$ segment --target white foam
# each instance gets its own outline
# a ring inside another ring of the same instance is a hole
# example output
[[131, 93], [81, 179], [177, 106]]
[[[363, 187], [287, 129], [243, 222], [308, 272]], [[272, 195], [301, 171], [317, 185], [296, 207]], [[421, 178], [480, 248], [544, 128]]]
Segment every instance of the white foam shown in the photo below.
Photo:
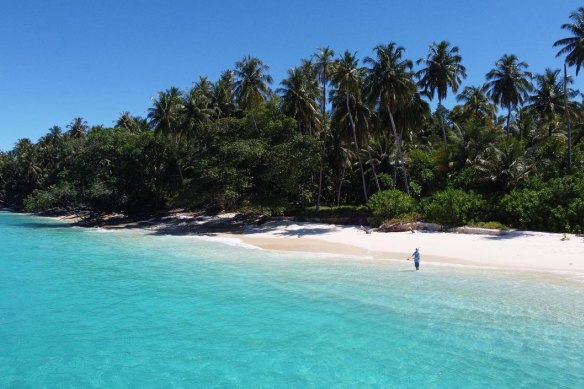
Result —
[[251, 244], [245, 243], [240, 239], [236, 238], [216, 237], [209, 236], [205, 236], [191, 235], [190, 238], [194, 238], [198, 240], [206, 241], [224, 244], [231, 246], [243, 248], [248, 249], [258, 250], [262, 250], [262, 248]]
[[165, 234], [159, 236], [163, 237], [175, 239], [189, 239], [216, 243], [223, 244], [235, 247], [257, 250], [263, 250], [262, 248], [251, 244], [245, 243], [240, 239], [236, 238], [219, 237], [203, 235], [194, 235], [196, 234], [188, 235], [181, 235]]

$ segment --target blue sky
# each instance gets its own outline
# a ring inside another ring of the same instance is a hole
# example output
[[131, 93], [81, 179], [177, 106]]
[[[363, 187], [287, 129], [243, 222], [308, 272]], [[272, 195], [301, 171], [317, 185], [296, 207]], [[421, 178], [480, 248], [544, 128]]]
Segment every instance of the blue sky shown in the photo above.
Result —
[[[531, 71], [542, 72], [546, 67], [559, 68], [563, 59], [555, 59], [554, 41], [567, 35], [559, 26], [568, 21], [569, 14], [582, 4], [578, 1], [488, 0], [436, 0], [287, 1], [221, 1], [55, 0], [3, 1], [0, 22], [0, 150], [10, 150], [17, 139], [27, 137], [35, 141], [53, 125], [66, 126], [74, 117], [81, 116], [91, 125], [112, 125], [122, 110], [144, 117], [155, 93], [171, 86], [187, 88], [201, 75], [206, 75], [212, 80], [246, 54], [257, 56], [270, 66], [275, 82], [279, 83], [288, 68], [299, 63], [300, 58], [307, 57], [318, 47], [329, 46], [339, 53], [349, 48], [363, 58], [376, 44], [394, 41], [406, 48], [406, 56], [414, 60], [426, 56], [428, 44], [446, 39], [459, 47], [468, 75], [465, 85], [483, 84], [485, 74], [504, 53], [513, 53], [529, 64]], [[577, 78], [576, 88], [584, 90], [584, 73]], [[449, 97], [447, 107], [455, 101]]]

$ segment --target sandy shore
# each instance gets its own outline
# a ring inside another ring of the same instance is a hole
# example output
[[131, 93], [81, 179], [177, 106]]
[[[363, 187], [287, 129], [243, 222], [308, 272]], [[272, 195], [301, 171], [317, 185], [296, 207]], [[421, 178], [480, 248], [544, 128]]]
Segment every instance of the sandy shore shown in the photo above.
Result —
[[178, 212], [146, 220], [129, 221], [116, 215], [99, 223], [89, 223], [79, 222], [79, 218], [70, 215], [59, 219], [83, 226], [119, 229], [143, 229], [158, 235], [200, 235], [237, 238], [245, 243], [269, 250], [325, 253], [364, 256], [377, 260], [405, 260], [416, 247], [420, 249], [423, 263], [440, 263], [511, 269], [525, 269], [550, 272], [575, 272], [584, 274], [584, 238], [569, 234], [565, 234], [519, 231], [509, 231], [501, 236], [439, 232], [392, 232], [388, 233], [373, 231], [366, 232], [363, 227], [298, 222], [287, 220], [260, 222], [233, 213], [213, 216]]
[[296, 251], [356, 255], [364, 255], [377, 259], [403, 260], [408, 257], [417, 246], [422, 254], [422, 263], [435, 262], [503, 268], [519, 268], [543, 271], [557, 271], [584, 272], [584, 238], [568, 234], [565, 241], [563, 234], [546, 233], [522, 231], [513, 231], [501, 236], [479, 235], [436, 232], [397, 232], [391, 233], [373, 232], [367, 233], [359, 226], [342, 226], [323, 224], [278, 221], [267, 223], [261, 226], [246, 228], [238, 237], [245, 243], [272, 250]]

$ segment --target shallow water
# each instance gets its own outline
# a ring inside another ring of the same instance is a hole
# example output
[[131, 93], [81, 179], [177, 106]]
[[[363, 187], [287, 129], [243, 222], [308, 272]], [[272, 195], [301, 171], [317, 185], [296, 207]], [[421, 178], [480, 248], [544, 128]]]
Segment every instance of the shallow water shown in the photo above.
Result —
[[190, 237], [156, 236], [137, 231], [112, 232], [74, 228], [48, 219], [0, 212], [0, 388], [51, 387], [333, 387], [584, 387], [584, 284], [539, 274], [423, 264], [422, 272], [414, 272], [410, 262], [376, 262], [362, 259], [275, 253]]

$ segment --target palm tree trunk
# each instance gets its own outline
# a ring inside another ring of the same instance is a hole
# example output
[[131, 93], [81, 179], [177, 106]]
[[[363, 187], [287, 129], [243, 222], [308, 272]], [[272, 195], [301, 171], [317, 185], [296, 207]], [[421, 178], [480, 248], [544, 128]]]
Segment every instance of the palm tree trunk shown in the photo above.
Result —
[[439, 98], [438, 106], [438, 110], [440, 123], [441, 131], [443, 138], [444, 143], [446, 146], [447, 142], [447, 138], [444, 125], [442, 114], [442, 110], [441, 99]]
[[178, 157], [178, 153], [177, 153], [179, 142], [178, 136], [175, 136], [174, 142], [173, 155], [175, 159], [177, 168], [179, 174], [180, 182], [180, 186], [182, 186], [184, 179], [181, 166]]
[[369, 160], [369, 162], [371, 166], [374, 179], [377, 189], [378, 192], [381, 191], [376, 171], [375, 165], [374, 165], [370, 147], [369, 146], [369, 142], [367, 139], [367, 146], [366, 144]]
[[322, 121], [321, 129], [322, 133], [321, 138], [322, 136], [323, 141], [322, 148], [323, 148], [322, 153], [320, 160], [319, 182], [319, 186], [317, 199], [316, 210], [319, 211], [322, 194], [323, 170], [324, 159], [326, 155], [326, 143], [327, 139], [326, 126], [326, 65], [323, 69], [323, 78], [322, 82], [323, 88], [323, 97], [321, 109]]
[[510, 134], [510, 124], [511, 110], [511, 106], [509, 106], [508, 109], [507, 121], [506, 128], [506, 133], [508, 137]]
[[261, 135], [261, 134], [256, 122], [255, 115], [254, 111], [252, 109], [251, 114], [252, 120], [258, 136], [259, 138]]
[[343, 183], [346, 170], [347, 163], [348, 157], [348, 153], [346, 150], [344, 153], [345, 159], [344, 157], [343, 167], [339, 183], [336, 202], [337, 206], [339, 206], [340, 205], [341, 193]]
[[572, 137], [570, 121], [569, 109], [567, 89], [567, 71], [566, 64], [564, 64], [564, 105], [566, 124], [567, 128], [568, 154], [568, 168], [571, 169], [572, 167]]
[[316, 211], [319, 211], [322, 193], [323, 172], [323, 168], [322, 157], [321, 157], [319, 173], [319, 187], [316, 206]]
[[394, 162], [393, 175], [393, 185], [395, 189], [397, 186], [397, 168], [398, 158], [396, 155], [396, 158]]
[[361, 157], [359, 151], [359, 147], [357, 142], [356, 131], [356, 127], [350, 110], [349, 99], [349, 94], [347, 91], [346, 96], [346, 104], [351, 125], [352, 129], [353, 139], [355, 146], [356, 154], [358, 159], [360, 170], [361, 177], [365, 203], [367, 203], [368, 199], [365, 179]]
[[390, 121], [395, 140], [397, 148], [399, 163], [403, 175], [405, 188], [408, 195], [410, 194], [410, 190], [408, 180], [407, 172], [405, 167], [405, 163], [403, 157], [403, 153], [401, 141], [400, 137], [397, 132], [392, 112], [389, 105], [387, 107], [390, 119]]

